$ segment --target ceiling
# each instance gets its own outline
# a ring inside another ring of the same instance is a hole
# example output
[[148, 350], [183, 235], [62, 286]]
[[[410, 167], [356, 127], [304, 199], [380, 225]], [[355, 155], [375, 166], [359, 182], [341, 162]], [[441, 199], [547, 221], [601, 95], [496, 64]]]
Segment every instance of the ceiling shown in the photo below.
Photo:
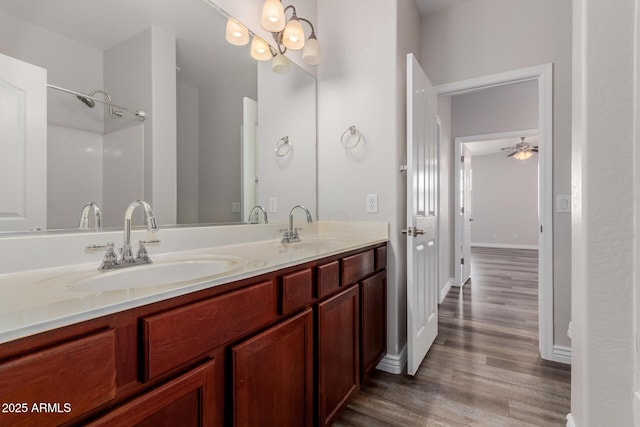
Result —
[[[515, 137], [513, 138], [509, 138], [489, 140], [469, 142], [466, 144], [472, 156], [479, 156], [495, 154], [502, 152], [501, 148], [514, 146], [521, 141], [519, 137]], [[533, 136], [526, 136], [525, 142], [534, 145], [539, 145], [539, 139], [537, 135]], [[505, 152], [506, 156], [510, 152]]]
[[420, 12], [422, 16], [424, 16], [435, 13], [441, 10], [469, 0], [416, 0], [417, 5]]

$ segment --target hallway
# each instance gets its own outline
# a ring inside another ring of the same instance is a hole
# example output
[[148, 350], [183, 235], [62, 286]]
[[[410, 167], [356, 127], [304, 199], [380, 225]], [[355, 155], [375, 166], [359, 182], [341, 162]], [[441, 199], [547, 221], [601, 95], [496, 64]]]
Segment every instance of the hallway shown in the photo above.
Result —
[[538, 354], [537, 327], [537, 250], [472, 248], [472, 283], [465, 285], [461, 291], [454, 287], [439, 308], [439, 335], [414, 378], [375, 371], [367, 385], [362, 387], [334, 425], [339, 426], [530, 426], [565, 426], [565, 417], [570, 410], [570, 366], [540, 360]]

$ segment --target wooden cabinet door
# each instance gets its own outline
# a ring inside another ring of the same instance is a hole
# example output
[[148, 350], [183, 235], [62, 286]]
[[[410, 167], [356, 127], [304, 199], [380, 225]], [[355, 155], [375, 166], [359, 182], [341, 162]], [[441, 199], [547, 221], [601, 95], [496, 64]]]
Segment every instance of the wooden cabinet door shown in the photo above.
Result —
[[216, 382], [215, 360], [212, 360], [120, 406], [102, 417], [86, 425], [92, 427], [102, 426], [107, 427], [125, 426], [146, 427], [169, 426], [194, 427], [210, 427], [218, 424], [217, 419], [218, 415], [215, 410], [215, 393], [222, 393], [223, 380]]
[[358, 388], [359, 368], [359, 286], [354, 286], [317, 305], [318, 307], [318, 421], [320, 426], [331, 425], [337, 414], [349, 398]]
[[382, 271], [361, 282], [360, 286], [361, 316], [361, 383], [365, 382], [371, 372], [382, 358], [386, 352], [386, 271]]
[[232, 348], [233, 370], [232, 378], [234, 403], [233, 412], [233, 422], [235, 426], [262, 426], [295, 427], [312, 425], [313, 421], [313, 316], [311, 308]]

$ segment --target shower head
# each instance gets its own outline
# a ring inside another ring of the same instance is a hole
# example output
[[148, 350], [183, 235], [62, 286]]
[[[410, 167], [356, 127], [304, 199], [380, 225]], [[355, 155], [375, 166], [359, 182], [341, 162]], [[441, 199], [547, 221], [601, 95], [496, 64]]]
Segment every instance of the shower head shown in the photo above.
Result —
[[[90, 108], [94, 108], [95, 106], [95, 101], [79, 95], [77, 95], [77, 98], [88, 107]], [[89, 96], [91, 96], [90, 94]]]

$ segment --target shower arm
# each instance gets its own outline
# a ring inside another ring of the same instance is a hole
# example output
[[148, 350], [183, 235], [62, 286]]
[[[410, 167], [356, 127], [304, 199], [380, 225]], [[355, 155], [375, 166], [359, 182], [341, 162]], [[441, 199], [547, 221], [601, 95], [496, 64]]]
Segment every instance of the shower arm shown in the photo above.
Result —
[[103, 104], [108, 105], [119, 110], [125, 111], [130, 114], [133, 115], [140, 120], [143, 121], [147, 118], [147, 112], [144, 110], [131, 111], [131, 110], [125, 107], [111, 103], [103, 99], [102, 99], [82, 93], [50, 84], [47, 84], [47, 87], [60, 91], [64, 92], [95, 101]]

